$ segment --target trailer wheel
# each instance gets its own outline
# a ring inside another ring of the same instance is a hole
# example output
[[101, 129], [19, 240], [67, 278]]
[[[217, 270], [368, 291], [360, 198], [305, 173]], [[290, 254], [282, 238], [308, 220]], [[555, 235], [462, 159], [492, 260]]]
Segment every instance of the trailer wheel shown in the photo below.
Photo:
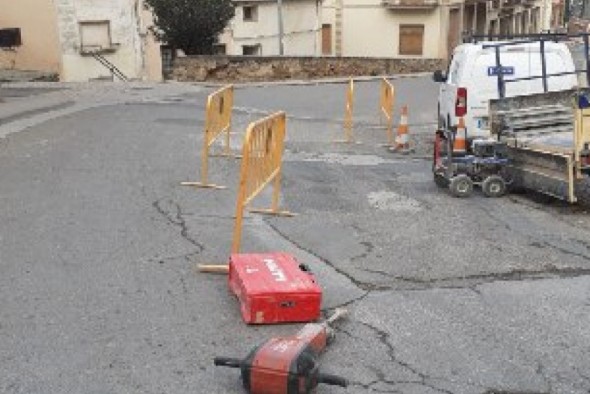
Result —
[[481, 186], [483, 192], [485, 196], [490, 197], [500, 197], [506, 193], [506, 184], [502, 177], [495, 175], [491, 175], [484, 180]]
[[578, 204], [586, 208], [590, 208], [590, 177], [584, 177], [583, 179], [576, 181], [575, 186], [575, 194]]
[[468, 175], [461, 174], [454, 177], [450, 179], [449, 187], [451, 194], [457, 197], [463, 198], [468, 197], [472, 194], [473, 190], [473, 182]]

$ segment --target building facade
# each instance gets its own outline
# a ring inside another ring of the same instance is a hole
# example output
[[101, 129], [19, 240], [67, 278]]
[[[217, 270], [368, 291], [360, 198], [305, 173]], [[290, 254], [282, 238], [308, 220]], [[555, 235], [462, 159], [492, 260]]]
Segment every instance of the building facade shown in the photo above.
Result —
[[218, 53], [224, 53], [230, 55], [253, 55], [272, 56], [280, 54], [280, 25], [282, 20], [282, 37], [283, 55], [292, 56], [313, 56], [320, 55], [321, 0], [283, 0], [281, 8], [276, 0], [235, 0], [235, 15], [224, 32], [219, 38]]
[[[109, 69], [113, 65], [128, 79], [151, 80], [161, 80], [162, 75], [159, 45], [148, 28], [152, 22], [151, 14], [144, 8], [143, 0], [18, 0], [0, 0], [0, 29], [18, 29], [21, 39], [17, 46], [4, 46], [0, 52], [0, 66], [11, 68], [58, 72], [62, 81], [84, 81], [114, 77]], [[97, 56], [105, 60], [100, 62]]]
[[465, 31], [480, 35], [498, 35], [507, 36], [521, 34], [534, 34], [546, 31], [559, 29], [563, 22], [563, 14], [561, 10], [564, 2], [552, 0], [466, 0], [464, 7], [464, 16], [463, 23]]
[[21, 0], [17, 2], [9, 0], [0, 0], [0, 27], [6, 34], [14, 30], [18, 36], [19, 45], [13, 45], [6, 41], [0, 50], [0, 67], [7, 69], [33, 70], [60, 73], [61, 63], [58, 33], [56, 22], [57, 18], [56, 10], [51, 1], [33, 0]]
[[322, 51], [324, 55], [331, 56], [394, 57], [445, 58], [449, 49], [449, 42], [456, 42], [460, 37], [461, 30], [460, 21], [462, 2], [458, 0], [325, 0], [323, 4], [322, 39]]
[[465, 33], [484, 34], [514, 34], [537, 33], [551, 29], [555, 30], [562, 22], [563, 14], [555, 16], [564, 0], [323, 0], [322, 37], [322, 54], [330, 56], [393, 57], [449, 58], [454, 47], [460, 43]]

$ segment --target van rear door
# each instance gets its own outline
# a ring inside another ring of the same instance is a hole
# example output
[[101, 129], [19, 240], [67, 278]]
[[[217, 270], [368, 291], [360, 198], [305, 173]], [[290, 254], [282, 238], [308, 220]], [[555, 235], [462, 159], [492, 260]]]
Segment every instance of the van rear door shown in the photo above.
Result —
[[[466, 73], [464, 81], [468, 89], [468, 111], [467, 128], [477, 135], [484, 135], [488, 133], [488, 100], [498, 98], [498, 72], [502, 72], [505, 80], [505, 96], [510, 97], [540, 93], [544, 91], [542, 78], [510, 82], [510, 80], [532, 77], [540, 77], [542, 73], [541, 53], [538, 43], [528, 44], [501, 47], [500, 57], [502, 69], [498, 70], [496, 64], [496, 56], [494, 47], [483, 49], [477, 53], [473, 65]], [[546, 69], [546, 74], [552, 74], [575, 71], [571, 56], [563, 44], [546, 43], [545, 57]], [[575, 75], [547, 77], [548, 91], [554, 91], [571, 89], [577, 85], [577, 79]]]
[[449, 67], [446, 82], [440, 85], [439, 97], [440, 115], [444, 124], [448, 127], [454, 126], [455, 105], [456, 93], [458, 85], [458, 82], [461, 78], [464, 68], [464, 64], [466, 57], [465, 52], [458, 47], [455, 51]]

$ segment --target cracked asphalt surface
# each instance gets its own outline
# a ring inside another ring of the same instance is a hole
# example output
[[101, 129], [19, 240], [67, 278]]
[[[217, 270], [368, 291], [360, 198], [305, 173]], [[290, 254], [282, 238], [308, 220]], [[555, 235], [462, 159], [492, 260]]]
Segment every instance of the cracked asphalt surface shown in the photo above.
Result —
[[[292, 219], [246, 215], [242, 251], [289, 251], [311, 266], [324, 290], [323, 312], [346, 304], [351, 314], [337, 326], [337, 338], [321, 358], [323, 371], [347, 377], [352, 382], [347, 389], [322, 386], [317, 393], [422, 393], [487, 394], [590, 393], [590, 216], [584, 211], [538, 195], [522, 194], [492, 200], [477, 194], [469, 199], [454, 199], [433, 184], [427, 154], [436, 107], [436, 86], [423, 77], [395, 80], [398, 105], [410, 104], [410, 124], [418, 154], [407, 156], [394, 155], [377, 145], [386, 138], [377, 118], [378, 83], [357, 83], [355, 135], [363, 144], [343, 145], [332, 142], [340, 137], [344, 95], [343, 84], [240, 86], [236, 92], [232, 147], [237, 150], [248, 123], [273, 110], [286, 110], [288, 122], [281, 206], [300, 214]], [[226, 263], [232, 236], [239, 159], [211, 158], [210, 181], [228, 186], [227, 190], [198, 190], [178, 185], [182, 181], [198, 179], [205, 97], [212, 89], [193, 85], [41, 84], [8, 85], [0, 89], [0, 295], [0, 393], [243, 393], [237, 371], [213, 367], [213, 356], [245, 356], [253, 346], [272, 336], [295, 333], [301, 325], [244, 326], [223, 276], [199, 274], [194, 267], [201, 263]], [[268, 206], [271, 194], [267, 190], [252, 205]]]

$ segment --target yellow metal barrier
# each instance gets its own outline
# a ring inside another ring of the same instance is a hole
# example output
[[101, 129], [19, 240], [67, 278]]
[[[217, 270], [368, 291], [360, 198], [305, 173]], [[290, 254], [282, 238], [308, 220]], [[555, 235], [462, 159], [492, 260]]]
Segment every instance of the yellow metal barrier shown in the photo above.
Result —
[[206, 107], [205, 132], [201, 157], [201, 182], [182, 182], [181, 185], [208, 188], [222, 189], [226, 187], [208, 183], [208, 162], [209, 156], [216, 156], [210, 153], [210, 147], [221, 134], [225, 132], [225, 144], [222, 156], [232, 156], [230, 149], [230, 134], [234, 93], [233, 85], [228, 85], [208, 96]]
[[279, 112], [249, 125], [244, 141], [239, 188], [237, 199], [236, 218], [233, 238], [232, 253], [239, 252], [241, 239], [243, 215], [245, 208], [269, 183], [273, 182], [272, 204], [270, 209], [249, 209], [253, 212], [285, 216], [294, 216], [291, 212], [278, 210], [280, 190], [282, 159], [286, 129], [286, 116], [284, 112]]
[[344, 140], [337, 140], [334, 142], [349, 143], [354, 143], [354, 121], [353, 117], [354, 103], [354, 82], [352, 78], [349, 81], [346, 93], [345, 113], [344, 120]]
[[395, 143], [393, 133], [393, 113], [395, 98], [395, 89], [393, 85], [384, 77], [381, 82], [380, 89], [380, 113], [386, 121], [387, 143], [385, 146], [394, 146]]

